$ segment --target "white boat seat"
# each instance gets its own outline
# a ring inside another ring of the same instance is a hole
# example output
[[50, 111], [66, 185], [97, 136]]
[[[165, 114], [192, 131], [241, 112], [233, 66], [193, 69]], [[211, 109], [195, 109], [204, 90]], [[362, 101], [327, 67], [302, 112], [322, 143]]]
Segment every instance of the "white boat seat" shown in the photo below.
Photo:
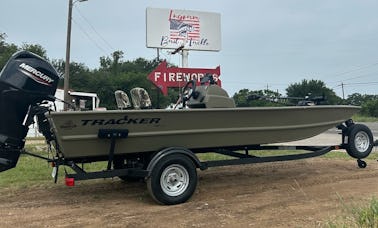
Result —
[[128, 96], [125, 92], [121, 90], [117, 90], [116, 92], [115, 90], [115, 97], [118, 109], [127, 109], [131, 107], [131, 103]]
[[135, 109], [148, 109], [152, 108], [152, 103], [148, 93], [144, 88], [137, 87], [132, 89], [131, 90], [130, 92], [131, 96], [133, 105]]

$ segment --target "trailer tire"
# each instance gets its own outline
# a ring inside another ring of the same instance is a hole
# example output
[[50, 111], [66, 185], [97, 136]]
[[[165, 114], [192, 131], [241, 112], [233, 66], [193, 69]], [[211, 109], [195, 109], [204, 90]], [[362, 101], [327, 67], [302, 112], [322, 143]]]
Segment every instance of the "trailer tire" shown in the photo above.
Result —
[[151, 171], [151, 175], [147, 179], [147, 187], [150, 194], [154, 200], [161, 204], [170, 205], [178, 204], [186, 202], [193, 194], [196, 188], [197, 182], [197, 174], [196, 167], [192, 160], [188, 156], [181, 154], [171, 154], [160, 159], [155, 165]]
[[366, 157], [371, 153], [373, 146], [373, 136], [371, 131], [367, 126], [360, 124], [354, 124], [348, 128], [347, 136], [348, 138], [346, 148], [346, 150], [349, 155], [354, 158], [361, 159]]
[[367, 163], [365, 161], [358, 159], [357, 162], [359, 168], [366, 168], [367, 167]]

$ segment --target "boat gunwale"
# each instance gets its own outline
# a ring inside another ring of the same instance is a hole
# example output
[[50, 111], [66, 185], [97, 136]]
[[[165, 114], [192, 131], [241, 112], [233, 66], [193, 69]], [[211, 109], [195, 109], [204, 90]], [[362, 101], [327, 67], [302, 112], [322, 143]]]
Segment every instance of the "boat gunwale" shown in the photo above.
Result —
[[100, 110], [78, 111], [51, 112], [46, 115], [54, 116], [67, 115], [72, 114], [76, 115], [99, 114], [135, 113], [167, 113], [180, 112], [184, 113], [193, 112], [217, 112], [248, 111], [254, 111], [287, 110], [322, 109], [361, 109], [361, 106], [343, 105], [317, 105], [315, 106], [291, 106], [269, 107], [247, 107], [225, 108], [212, 108], [190, 109], [143, 109], [135, 110], [137, 109], [115, 110]]
[[[216, 133], [234, 133], [238, 132], [259, 131], [269, 131], [290, 130], [295, 129], [314, 128], [319, 127], [336, 124], [341, 122], [344, 120], [336, 120], [332, 121], [308, 124], [296, 125], [281, 126], [263, 127], [259, 127], [227, 128], [223, 128], [201, 129], [179, 130], [163, 131], [143, 132], [129, 133], [127, 137], [144, 137], [163, 136], [176, 135], [193, 134]], [[71, 141], [87, 139], [98, 139], [98, 135], [94, 134], [89, 134], [85, 135], [79, 134], [81, 135], [69, 135], [61, 136], [61, 141]]]

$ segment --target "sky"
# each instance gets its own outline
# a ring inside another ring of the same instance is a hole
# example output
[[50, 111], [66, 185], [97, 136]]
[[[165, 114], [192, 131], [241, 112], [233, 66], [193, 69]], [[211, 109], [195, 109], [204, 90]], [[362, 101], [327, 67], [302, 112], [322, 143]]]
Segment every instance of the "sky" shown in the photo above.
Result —
[[[220, 52], [200, 51], [189, 51], [188, 66], [192, 68], [215, 68], [220, 65], [222, 86], [232, 95], [242, 89], [258, 90], [267, 88], [285, 94], [285, 90], [290, 84], [312, 79], [324, 81], [327, 87], [332, 89], [342, 98], [342, 83], [345, 97], [354, 93], [369, 94], [378, 94], [378, 0], [319, 0], [315, 1], [291, 0], [193, 0], [189, 1], [181, 0], [89, 0], [84, 2], [76, 1], [73, 6], [71, 44], [71, 61], [83, 63], [91, 69], [99, 68], [99, 57], [108, 56], [115, 51], [120, 50], [124, 52], [124, 60], [131, 60], [141, 57], [151, 60], [156, 57], [156, 49], [146, 47], [146, 7], [187, 10], [218, 13], [221, 17], [221, 48]], [[6, 42], [20, 45], [24, 43], [39, 44], [45, 48], [50, 59], [65, 59], [67, 30], [68, 0], [2, 0], [0, 11], [0, 33], [7, 33]], [[180, 55], [171, 55], [168, 50], [162, 50], [159, 57], [179, 66], [183, 65]]]

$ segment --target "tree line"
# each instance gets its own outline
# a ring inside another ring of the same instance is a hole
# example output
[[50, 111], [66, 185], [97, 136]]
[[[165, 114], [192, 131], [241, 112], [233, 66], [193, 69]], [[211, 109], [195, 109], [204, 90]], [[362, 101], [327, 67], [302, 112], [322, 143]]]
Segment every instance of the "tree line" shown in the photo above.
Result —
[[[110, 109], [116, 109], [116, 104], [113, 91], [120, 90], [127, 92], [136, 87], [141, 87], [147, 90], [151, 98], [154, 108], [163, 108], [172, 103], [176, 102], [179, 93], [179, 89], [170, 89], [167, 97], [163, 96], [158, 89], [147, 79], [147, 75], [159, 65], [159, 61], [156, 59], [149, 60], [142, 58], [124, 61], [124, 53], [121, 51], [115, 51], [108, 56], [104, 56], [99, 59], [100, 67], [95, 69], [90, 69], [82, 63], [70, 62], [70, 88], [74, 91], [93, 92], [97, 93], [101, 100], [101, 106]], [[243, 89], [233, 95], [237, 107], [296, 105], [299, 101], [308, 100], [315, 98], [321, 100], [322, 104], [349, 104], [362, 106], [362, 115], [378, 117], [378, 95], [364, 95], [357, 93], [350, 95], [344, 100], [336, 95], [334, 91], [326, 87], [325, 83], [319, 80], [302, 80], [301, 82], [291, 84], [287, 87], [286, 92], [287, 96], [284, 97], [277, 92], [270, 90], [255, 90]], [[59, 88], [63, 88], [65, 61], [61, 59], [49, 59], [46, 51], [41, 45], [35, 44], [23, 44], [20, 46], [5, 42], [6, 34], [0, 32], [0, 68], [1, 70], [12, 54], [19, 50], [27, 50], [37, 54], [51, 62], [52, 64], [62, 76], [59, 84]]]
[[[70, 89], [74, 91], [89, 92], [97, 93], [101, 101], [100, 106], [109, 109], [117, 109], [114, 93], [117, 90], [122, 90], [128, 93], [132, 88], [139, 87], [145, 88], [149, 94], [155, 108], [167, 107], [171, 103], [176, 102], [178, 95], [178, 90], [174, 89], [170, 90], [170, 96], [166, 97], [160, 94], [159, 90], [147, 79], [147, 75], [157, 67], [159, 63], [156, 59], [150, 60], [139, 58], [128, 61], [123, 60], [123, 51], [115, 51], [110, 55], [99, 58], [100, 67], [95, 69], [90, 69], [83, 63], [70, 62]], [[11, 55], [20, 50], [25, 50], [30, 51], [50, 61], [57, 71], [61, 76], [61, 80], [59, 81], [58, 88], [63, 88], [65, 63], [64, 59], [49, 59], [45, 50], [41, 45], [35, 44], [23, 44], [20, 46], [5, 42], [6, 35], [0, 32], [0, 69], [2, 69]]]
[[287, 97], [275, 91], [264, 89], [266, 90], [253, 90], [243, 89], [233, 95], [236, 104], [241, 107], [250, 107], [273, 106], [284, 106], [297, 105], [301, 102], [309, 102], [314, 101], [319, 103], [317, 104], [332, 105], [352, 105], [361, 106], [361, 114], [365, 116], [378, 117], [378, 95], [371, 95], [355, 93], [350, 95], [344, 100], [338, 96], [336, 94], [333, 90], [326, 87], [325, 83], [319, 80], [307, 80], [305, 79], [298, 83], [290, 84], [286, 89]]

